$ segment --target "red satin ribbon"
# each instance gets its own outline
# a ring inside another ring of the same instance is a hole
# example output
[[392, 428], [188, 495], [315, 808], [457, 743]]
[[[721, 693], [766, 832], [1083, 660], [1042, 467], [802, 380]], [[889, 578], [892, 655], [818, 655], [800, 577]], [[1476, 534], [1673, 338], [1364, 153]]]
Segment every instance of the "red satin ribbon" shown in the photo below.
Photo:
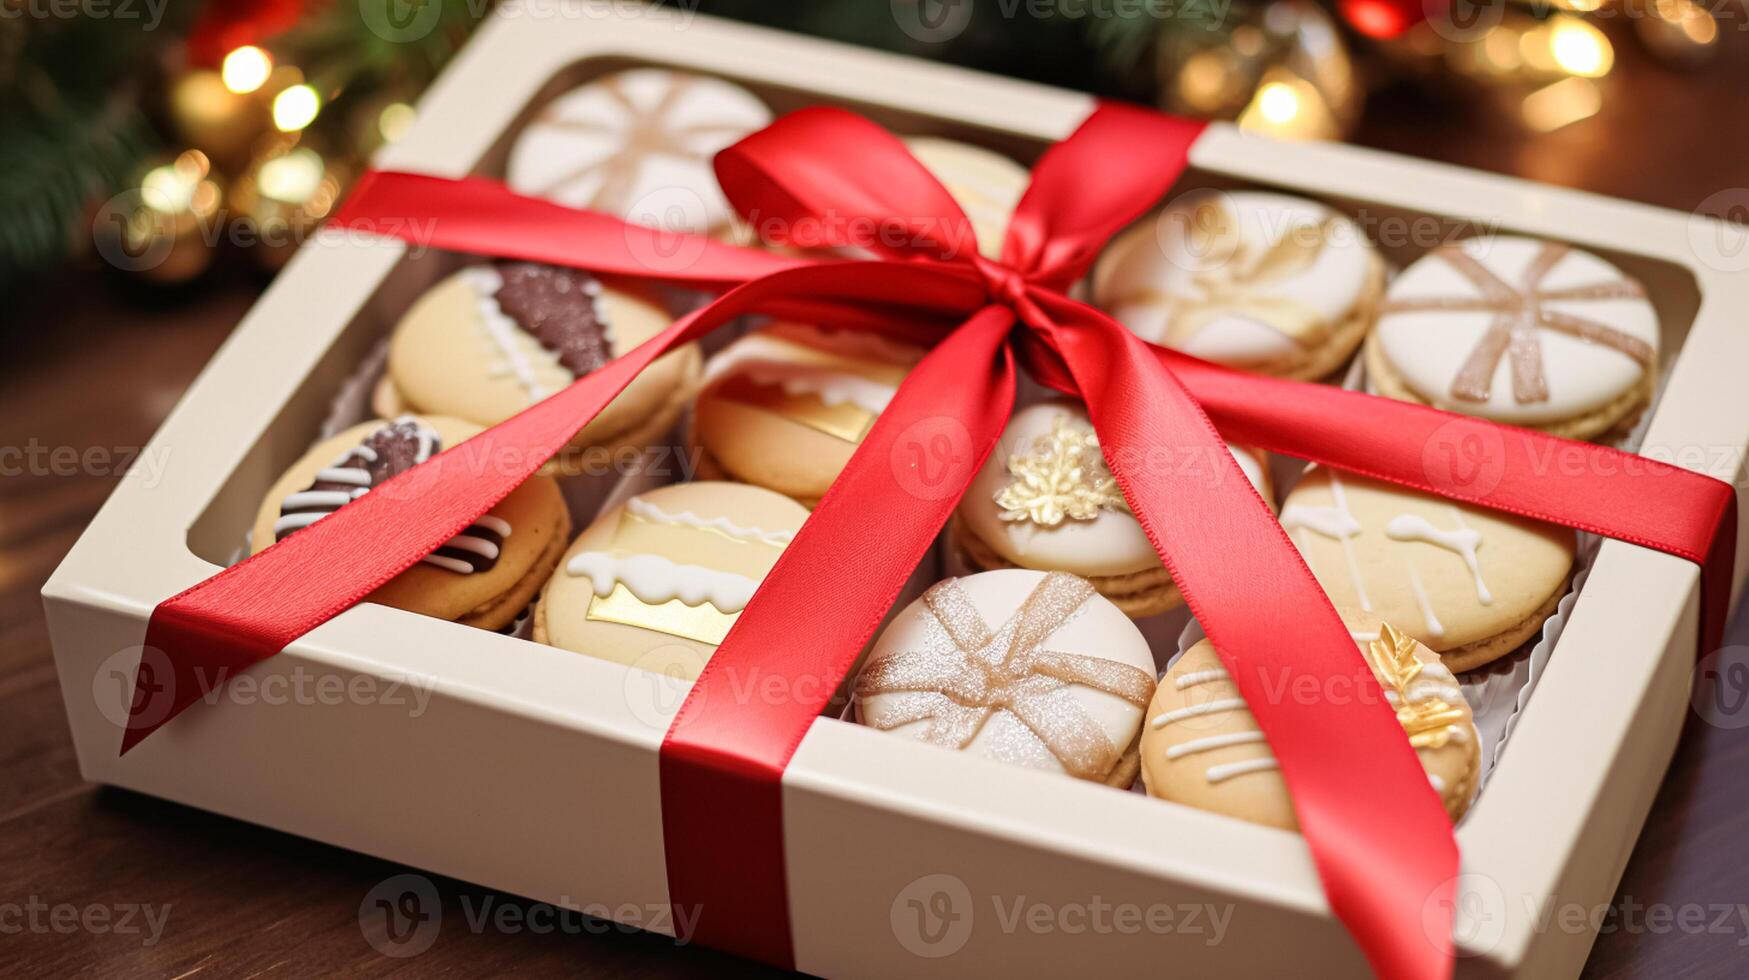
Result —
[[[1013, 404], [1017, 359], [1042, 383], [1085, 400], [1124, 495], [1226, 663], [1275, 750], [1331, 904], [1382, 976], [1448, 977], [1451, 898], [1459, 861], [1449, 821], [1382, 697], [1309, 701], [1273, 698], [1263, 679], [1298, 672], [1374, 684], [1353, 642], [1281, 527], [1226, 453], [1222, 436], [1408, 486], [1626, 540], [1705, 564], [1702, 650], [1718, 642], [1730, 583], [1736, 500], [1728, 484], [1627, 454], [1346, 391], [1244, 375], [1146, 344], [1100, 312], [1061, 294], [1084, 273], [1109, 237], [1161, 199], [1181, 172], [1201, 125], [1108, 104], [1042, 158], [1012, 219], [1000, 262], [978, 257], [968, 222], [944, 191], [890, 134], [854, 114], [825, 108], [798, 111], [718, 155], [718, 175], [731, 201], [763, 230], [807, 232], [811, 244], [860, 245], [880, 260], [816, 263], [661, 233], [515, 195], [493, 182], [376, 173], [357, 188], [337, 223], [457, 251], [544, 261], [725, 291], [719, 299], [578, 383], [387, 484], [312, 526], [158, 606], [146, 643], [166, 652], [178, 675], [169, 715], [131, 719], [123, 752], [198, 697], [197, 674], [259, 661], [362, 598], [453, 536], [530, 475], [653, 359], [753, 310], [934, 342], [694, 683], [661, 748], [661, 781], [670, 901], [702, 910], [692, 939], [780, 965], [793, 965], [784, 865], [781, 778], [788, 761], [996, 442]], [[1200, 469], [1148, 462], [1195, 457]]]

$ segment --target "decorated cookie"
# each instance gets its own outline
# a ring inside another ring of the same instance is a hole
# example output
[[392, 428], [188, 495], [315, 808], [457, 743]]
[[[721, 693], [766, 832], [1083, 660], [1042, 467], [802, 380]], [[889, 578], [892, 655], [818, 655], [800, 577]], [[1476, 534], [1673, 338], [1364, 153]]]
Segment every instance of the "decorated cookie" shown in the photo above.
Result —
[[614, 73], [586, 84], [554, 99], [517, 137], [508, 160], [507, 181], [514, 190], [664, 228], [721, 237], [730, 235], [735, 214], [720, 189], [711, 165], [714, 154], [771, 122], [768, 108], [744, 88], [719, 79], [654, 68], [638, 68]]
[[1575, 536], [1568, 530], [1319, 467], [1308, 470], [1283, 503], [1280, 521], [1333, 602], [1382, 617], [1441, 654], [1447, 667], [1459, 672], [1477, 668], [1515, 649], [1538, 632], [1564, 593], [1575, 555]]
[[721, 482], [694, 482], [650, 490], [603, 514], [573, 543], [541, 595], [534, 619], [534, 639], [543, 643], [688, 679], [696, 677], [809, 513], [787, 497], [755, 487]]
[[1329, 376], [1350, 358], [1373, 323], [1384, 284], [1384, 263], [1360, 229], [1349, 219], [1318, 203], [1282, 195], [1254, 192], [1209, 192], [1190, 194], [1153, 219], [1140, 222], [1119, 236], [1099, 262], [1093, 278], [1093, 301], [1145, 340], [1211, 361], [1259, 373], [1304, 380]]
[[1009, 158], [975, 145], [933, 137], [912, 137], [905, 140], [907, 148], [937, 179], [952, 196], [971, 224], [981, 253], [988, 258], [1000, 258], [1009, 218], [1031, 179], [1028, 171]]
[[[526, 609], [557, 563], [570, 531], [569, 516], [557, 486], [551, 477], [536, 476], [524, 483], [462, 533], [370, 594], [369, 601], [496, 631], [510, 626]], [[255, 553], [311, 525], [406, 470], [479, 432], [476, 426], [451, 418], [402, 416], [393, 420], [367, 422], [320, 443], [276, 481], [262, 501], [250, 538]]]
[[1633, 419], [1652, 396], [1658, 358], [1659, 320], [1641, 285], [1602, 258], [1564, 245], [1512, 236], [1468, 240], [1436, 249], [1406, 269], [1390, 286], [1376, 332], [1367, 345], [1368, 381], [1382, 394], [1574, 438], [1593, 438]]
[[[1183, 598], [1127, 504], [1106, 463], [1085, 409], [1076, 402], [1052, 401], [1021, 409], [1011, 420], [1000, 443], [974, 479], [957, 510], [952, 533], [953, 544], [968, 566], [985, 569], [1017, 567], [1068, 572], [1088, 578], [1097, 590], [1130, 616], [1147, 616], [1180, 606]], [[1228, 449], [1251, 485], [1267, 501], [1273, 498], [1262, 452], [1230, 445]], [[1196, 467], [1211, 480], [1220, 479], [1214, 461], [1161, 456], [1159, 466]]]
[[825, 493], [924, 351], [866, 332], [826, 330], [794, 323], [774, 323], [743, 336], [710, 359], [692, 423], [694, 442], [699, 450], [700, 475], [749, 483], [782, 492], [811, 507]]
[[[1290, 831], [1299, 827], [1277, 760], [1211, 642], [1204, 639], [1185, 652], [1166, 672], [1149, 707], [1140, 750], [1143, 781], [1151, 796]], [[1437, 655], [1412, 637], [1370, 616], [1345, 613], [1350, 630], [1450, 817], [1455, 821], [1467, 811], [1478, 785], [1481, 754], [1472, 712], [1454, 677]]]
[[[502, 422], [654, 336], [671, 323], [669, 316], [635, 292], [606, 283], [580, 270], [534, 263], [509, 261], [466, 267], [422, 294], [398, 323], [391, 338], [387, 373], [374, 392], [373, 408], [384, 417], [404, 412], [443, 414], [487, 427]], [[690, 345], [669, 353], [651, 365], [574, 438], [571, 450], [555, 462], [560, 472], [575, 472], [586, 465], [587, 448], [644, 447], [674, 428], [701, 368], [698, 349]]]
[[1151, 650], [1132, 622], [1081, 578], [1060, 572], [1002, 570], [942, 581], [898, 614], [878, 640], [854, 683], [855, 713], [860, 724], [1014, 764], [1122, 787], [1134, 782], [1143, 711], [1155, 689], [1155, 674]]

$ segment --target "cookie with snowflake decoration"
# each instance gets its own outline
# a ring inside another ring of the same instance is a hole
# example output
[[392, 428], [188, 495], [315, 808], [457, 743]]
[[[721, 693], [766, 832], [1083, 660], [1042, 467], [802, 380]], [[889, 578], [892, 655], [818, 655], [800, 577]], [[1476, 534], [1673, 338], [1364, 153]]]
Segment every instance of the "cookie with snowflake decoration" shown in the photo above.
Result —
[[[973, 481], [957, 509], [950, 534], [953, 547], [967, 566], [980, 569], [1019, 568], [1063, 571], [1086, 577], [1099, 592], [1132, 617], [1148, 616], [1181, 606], [1183, 598], [1142, 528], [1129, 509], [1105, 460], [1083, 405], [1059, 399], [1031, 406], [1014, 414], [998, 446]], [[1175, 467], [1217, 481], [1232, 478], [1231, 492], [1258, 492], [1268, 502], [1273, 495], [1263, 452], [1228, 445], [1244, 482], [1222, 461], [1163, 451], [1158, 458], [1141, 461], [1143, 466]]]

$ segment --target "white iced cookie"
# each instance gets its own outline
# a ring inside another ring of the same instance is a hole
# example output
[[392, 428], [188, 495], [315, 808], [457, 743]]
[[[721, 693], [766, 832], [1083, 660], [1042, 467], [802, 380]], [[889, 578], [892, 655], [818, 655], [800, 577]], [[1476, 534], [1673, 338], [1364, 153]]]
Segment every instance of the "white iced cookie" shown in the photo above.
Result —
[[1122, 612], [1098, 595], [1085, 580], [1061, 572], [1003, 570], [943, 581], [903, 610], [881, 635], [854, 684], [857, 721], [918, 740], [1010, 763], [1123, 787], [1134, 782], [1142, 714], [1156, 687], [1153, 657], [1143, 636]]
[[1349, 219], [1316, 202], [1271, 193], [1202, 191], [1185, 196], [1166, 210], [1129, 228], [1115, 240], [1096, 266], [1092, 284], [1093, 302], [1145, 340], [1215, 362], [1259, 373], [1304, 380], [1328, 376], [1350, 358], [1372, 324], [1384, 283], [1384, 263], [1359, 227]]
[[1031, 179], [1028, 171], [1010, 158], [975, 145], [933, 137], [911, 137], [904, 140], [908, 149], [936, 178], [952, 196], [971, 224], [981, 253], [988, 258], [999, 259], [1010, 217]]
[[[1136, 518], [1131, 513], [1102, 454], [1085, 408], [1078, 402], [1059, 400], [1033, 405], [1016, 413], [957, 508], [951, 539], [968, 566], [984, 569], [1017, 567], [1068, 572], [1088, 578], [1101, 594], [1132, 616], [1141, 617], [1177, 608], [1184, 600]], [[1227, 448], [1252, 487], [1268, 501], [1273, 498], [1262, 452], [1229, 444]], [[1212, 482], [1228, 472], [1211, 460], [1163, 452], [1155, 459], [1141, 461], [1146, 466], [1177, 467]]]
[[1476, 238], [1441, 247], [1410, 266], [1392, 283], [1367, 354], [1369, 380], [1382, 394], [1574, 438], [1594, 438], [1633, 416], [1651, 397], [1658, 355], [1659, 320], [1641, 285], [1603, 258], [1564, 245], [1521, 237]]
[[771, 122], [771, 112], [759, 99], [741, 87], [720, 79], [654, 68], [638, 68], [604, 76], [561, 95], [548, 104], [517, 137], [508, 160], [507, 182], [517, 192], [548, 198], [569, 206], [596, 210], [670, 230], [722, 236], [730, 234], [734, 215], [712, 172], [713, 155]]

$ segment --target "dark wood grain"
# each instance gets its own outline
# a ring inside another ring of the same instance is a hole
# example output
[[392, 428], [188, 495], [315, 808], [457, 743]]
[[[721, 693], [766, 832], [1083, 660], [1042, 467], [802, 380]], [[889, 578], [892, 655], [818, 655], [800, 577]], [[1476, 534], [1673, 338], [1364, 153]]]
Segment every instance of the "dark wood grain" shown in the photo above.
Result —
[[[129, 907], [169, 908], [161, 935], [56, 928], [50, 911], [38, 913], [43, 927], [0, 934], [0, 973], [22, 976], [226, 976], [580, 974], [595, 977], [715, 976], [769, 972], [723, 956], [643, 934], [625, 935], [575, 916], [548, 933], [468, 928], [468, 913], [491, 901], [526, 910], [527, 902], [438, 879], [444, 925], [434, 947], [411, 960], [382, 956], [360, 927], [359, 906], [371, 888], [404, 868], [126, 792], [99, 789], [80, 780], [65, 725], [36, 593], [116, 480], [101, 469], [90, 473], [29, 472], [0, 477], [0, 928], [17, 925], [31, 904], [121, 914]], [[204, 285], [165, 297], [123, 289], [97, 269], [74, 269], [6, 311], [7, 358], [0, 358], [0, 447], [140, 447], [254, 298], [260, 281], [228, 269]], [[1686, 209], [1749, 179], [1749, 129], [1740, 122], [1749, 88], [1749, 45], [1737, 43], [1721, 68], [1692, 77], [1630, 69], [1644, 81], [1620, 91], [1599, 123], [1536, 139], [1502, 126], [1476, 127], [1472, 111], [1431, 109], [1423, 99], [1393, 93], [1377, 103], [1361, 138], [1371, 144]], [[1618, 903], [1749, 904], [1749, 778], [1749, 733], [1695, 726], [1680, 748], [1622, 883]], [[1697, 934], [1609, 931], [1598, 940], [1585, 976], [1596, 978], [1740, 977], [1749, 971], [1749, 924], [1735, 919], [1730, 931]], [[1738, 623], [1735, 642], [1749, 642], [1749, 627]]]

